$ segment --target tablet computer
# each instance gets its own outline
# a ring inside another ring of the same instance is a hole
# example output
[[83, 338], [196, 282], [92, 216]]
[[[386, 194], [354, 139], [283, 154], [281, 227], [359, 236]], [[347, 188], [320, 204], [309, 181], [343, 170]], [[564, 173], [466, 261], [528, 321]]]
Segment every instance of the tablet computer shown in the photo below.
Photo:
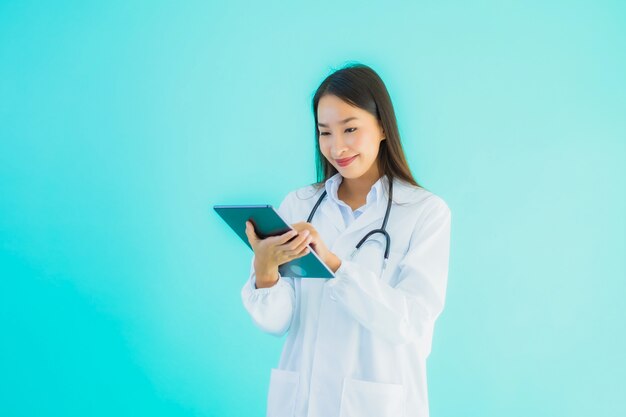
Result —
[[[246, 245], [252, 249], [245, 232], [245, 223], [248, 219], [253, 225], [256, 233], [261, 239], [286, 233], [292, 228], [271, 205], [214, 205], [214, 209], [217, 213], [243, 241]], [[283, 264], [278, 267], [281, 276], [304, 278], [333, 278], [334, 274], [309, 245], [310, 252], [306, 255]]]

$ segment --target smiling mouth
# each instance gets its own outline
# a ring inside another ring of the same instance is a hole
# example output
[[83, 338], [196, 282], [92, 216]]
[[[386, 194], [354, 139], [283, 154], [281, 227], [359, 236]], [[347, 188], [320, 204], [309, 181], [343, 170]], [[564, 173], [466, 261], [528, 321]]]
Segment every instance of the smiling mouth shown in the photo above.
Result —
[[341, 166], [345, 166], [352, 162], [358, 155], [358, 154], [353, 156], [352, 157], [340, 159], [336, 159], [336, 162]]

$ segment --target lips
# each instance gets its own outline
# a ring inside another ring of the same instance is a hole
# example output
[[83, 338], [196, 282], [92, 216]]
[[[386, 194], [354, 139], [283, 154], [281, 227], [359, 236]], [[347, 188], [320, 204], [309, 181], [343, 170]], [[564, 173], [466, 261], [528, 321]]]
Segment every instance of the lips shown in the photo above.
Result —
[[336, 159], [336, 161], [340, 166], [344, 166], [348, 164], [353, 160], [359, 155], [355, 155], [355, 156], [347, 158], [340, 159]]

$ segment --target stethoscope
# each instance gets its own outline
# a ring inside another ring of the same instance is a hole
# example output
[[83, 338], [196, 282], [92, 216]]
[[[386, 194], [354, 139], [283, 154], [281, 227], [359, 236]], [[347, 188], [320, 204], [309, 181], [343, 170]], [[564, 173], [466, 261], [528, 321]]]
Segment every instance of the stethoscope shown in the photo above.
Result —
[[[377, 233], [381, 233], [385, 238], [386, 242], [382, 269], [379, 276], [382, 277], [387, 266], [387, 262], [389, 255], [391, 240], [389, 235], [386, 230], [386, 225], [388, 220], [391, 207], [393, 191], [393, 181], [389, 180], [389, 193], [387, 206], [382, 226], [382, 228], [373, 230], [368, 233], [361, 239], [352, 252], [348, 259], [352, 260], [363, 244], [369, 237]], [[314, 206], [307, 220], [308, 223], [310, 223], [319, 205], [327, 194], [325, 189], [324, 191]]]

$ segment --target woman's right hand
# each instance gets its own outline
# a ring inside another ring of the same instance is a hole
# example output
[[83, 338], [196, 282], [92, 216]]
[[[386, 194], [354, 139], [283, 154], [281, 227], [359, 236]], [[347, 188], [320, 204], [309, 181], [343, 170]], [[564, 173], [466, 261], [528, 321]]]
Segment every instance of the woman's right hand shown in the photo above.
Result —
[[292, 260], [307, 255], [310, 250], [307, 246], [312, 240], [312, 236], [310, 236], [307, 229], [298, 234], [297, 230], [291, 230], [281, 235], [268, 237], [264, 239], [260, 239], [257, 235], [250, 221], [246, 221], [246, 234], [255, 254], [254, 268], [257, 275], [257, 279], [263, 276], [268, 276], [275, 280], [277, 276], [277, 270], [279, 266]]

